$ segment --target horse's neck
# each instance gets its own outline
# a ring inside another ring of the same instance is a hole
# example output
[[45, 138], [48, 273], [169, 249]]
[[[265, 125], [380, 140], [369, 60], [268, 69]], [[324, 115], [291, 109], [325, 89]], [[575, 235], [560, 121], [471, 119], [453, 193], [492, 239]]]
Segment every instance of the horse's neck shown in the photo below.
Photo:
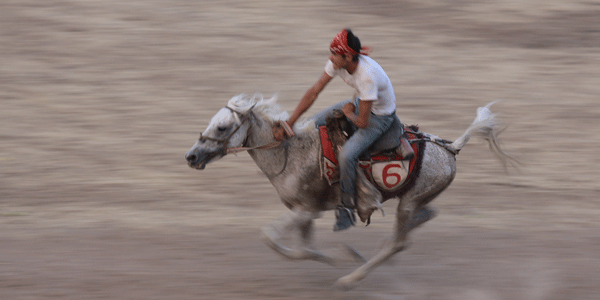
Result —
[[[286, 140], [280, 145], [271, 149], [264, 149], [248, 151], [250, 155], [258, 166], [269, 179], [282, 175], [284, 171], [291, 171], [299, 165], [298, 160], [303, 160], [305, 164], [310, 164], [313, 149], [315, 137], [312, 137], [312, 132], [299, 132], [296, 137]], [[248, 138], [246, 142], [246, 147], [256, 147], [268, 144], [275, 141], [273, 135], [271, 122], [257, 116], [256, 120], [250, 129]], [[318, 160], [314, 161], [318, 164]]]
[[[282, 160], [285, 154], [282, 147], [275, 147], [270, 149], [261, 149], [248, 151], [249, 154], [263, 173], [270, 177], [276, 172], [277, 162]], [[272, 129], [269, 122], [259, 116], [255, 116], [255, 120], [251, 125], [245, 147], [259, 147], [271, 143], [275, 141], [273, 136]]]

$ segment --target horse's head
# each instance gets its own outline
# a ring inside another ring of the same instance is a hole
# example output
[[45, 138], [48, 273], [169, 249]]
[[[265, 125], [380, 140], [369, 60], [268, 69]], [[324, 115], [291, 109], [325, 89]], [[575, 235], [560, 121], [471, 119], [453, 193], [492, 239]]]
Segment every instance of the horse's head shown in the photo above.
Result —
[[[276, 103], [277, 97], [275, 96], [269, 99], [264, 99], [259, 93], [251, 97], [244, 94], [240, 94], [230, 99], [226, 107], [221, 109], [217, 113], [211, 120], [206, 130], [201, 134], [198, 140], [186, 154], [185, 157], [190, 167], [198, 169], [204, 169], [207, 164], [221, 158], [231, 152], [239, 152], [241, 148], [246, 147], [245, 143], [249, 139], [248, 135], [252, 132], [253, 137], [259, 141], [266, 144], [262, 146], [257, 146], [252, 149], [264, 149], [275, 141], [270, 126], [263, 126], [264, 121], [270, 125], [275, 121], [280, 120], [285, 120], [289, 117], [286, 111]], [[262, 135], [258, 131], [250, 130], [250, 128], [262, 128]]]
[[252, 110], [253, 106], [242, 108], [232, 107], [231, 102], [228, 105], [217, 112], [217, 113], [211, 120], [205, 131], [201, 133], [199, 138], [189, 151], [186, 153], [185, 157], [190, 167], [198, 169], [204, 169], [207, 164], [221, 158], [227, 154], [229, 149], [242, 146], [247, 137], [249, 127], [252, 116]]

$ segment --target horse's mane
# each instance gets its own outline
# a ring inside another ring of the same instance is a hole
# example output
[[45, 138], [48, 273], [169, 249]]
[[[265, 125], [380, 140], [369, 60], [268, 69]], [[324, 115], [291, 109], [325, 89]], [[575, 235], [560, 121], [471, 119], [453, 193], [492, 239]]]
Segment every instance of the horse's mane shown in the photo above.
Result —
[[277, 103], [277, 97], [276, 95], [268, 99], [265, 99], [262, 94], [257, 93], [252, 96], [241, 94], [235, 96], [228, 101], [228, 106], [241, 113], [245, 113], [252, 108], [252, 111], [262, 116], [270, 121], [287, 120], [289, 117], [288, 113]]
[[[277, 95], [267, 99], [261, 94], [258, 93], [251, 96], [244, 94], [240, 94], [235, 96], [228, 101], [228, 106], [241, 113], [247, 113], [251, 108], [253, 112], [261, 116], [265, 119], [273, 123], [273, 122], [281, 120], [286, 120], [289, 118], [289, 114], [277, 102]], [[294, 131], [298, 130], [303, 131], [307, 128], [314, 128], [314, 125], [309, 127], [310, 121], [303, 122], [298, 122], [296, 126], [294, 126]]]

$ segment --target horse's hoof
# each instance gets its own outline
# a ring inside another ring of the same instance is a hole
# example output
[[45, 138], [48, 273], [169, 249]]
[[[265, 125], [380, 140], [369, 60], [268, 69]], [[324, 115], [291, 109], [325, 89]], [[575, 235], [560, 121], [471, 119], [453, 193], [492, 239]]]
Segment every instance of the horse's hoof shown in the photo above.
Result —
[[260, 238], [266, 245], [273, 249], [277, 249], [276, 235], [273, 231], [273, 230], [263, 228], [261, 231]]
[[348, 291], [355, 287], [356, 283], [356, 281], [351, 278], [350, 275], [348, 275], [338, 279], [334, 285], [337, 289], [339, 289], [343, 291]]

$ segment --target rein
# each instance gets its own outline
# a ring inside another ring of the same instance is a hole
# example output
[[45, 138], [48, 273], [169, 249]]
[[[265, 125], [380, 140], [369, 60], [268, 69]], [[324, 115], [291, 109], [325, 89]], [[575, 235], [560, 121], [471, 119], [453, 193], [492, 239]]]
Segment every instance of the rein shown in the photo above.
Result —
[[254, 150], [267, 149], [274, 148], [280, 145], [282, 141], [276, 141], [261, 146], [251, 147], [244, 147], [230, 148], [226, 150], [227, 154], [234, 153], [242, 152], [245, 151]]
[[[227, 148], [228, 143], [230, 138], [240, 129], [246, 119], [248, 119], [245, 115], [239, 112], [228, 106], [224, 107], [228, 109], [234, 114], [234, 116], [239, 122], [236, 128], [226, 137], [222, 139], [215, 138], [203, 136], [201, 132], [200, 135], [199, 140], [203, 142], [206, 140], [214, 141], [223, 144], [222, 151], [226, 154], [235, 153], [252, 150], [267, 149], [273, 148], [279, 146], [281, 143], [281, 141], [277, 141], [269, 143], [264, 145], [252, 147], [245, 147]], [[256, 104], [255, 104], [248, 110], [250, 111], [253, 109]], [[242, 118], [238, 117], [242, 115]]]

